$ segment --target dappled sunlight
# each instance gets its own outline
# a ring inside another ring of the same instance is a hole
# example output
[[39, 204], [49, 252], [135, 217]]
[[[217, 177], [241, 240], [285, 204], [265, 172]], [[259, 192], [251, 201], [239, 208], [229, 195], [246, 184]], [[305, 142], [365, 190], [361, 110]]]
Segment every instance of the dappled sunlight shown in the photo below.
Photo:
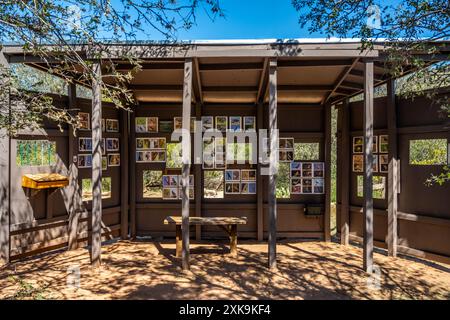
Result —
[[[374, 299], [450, 299], [450, 271], [444, 267], [436, 268], [421, 262], [375, 254], [375, 263], [380, 266], [381, 274], [378, 289], [367, 286], [367, 275], [362, 269], [362, 253], [360, 248], [324, 242], [280, 242], [278, 246], [278, 270], [270, 271], [267, 267], [267, 243], [245, 242], [238, 245], [239, 255], [236, 259], [231, 256], [226, 243], [194, 242], [191, 246], [191, 271], [181, 270], [181, 261], [175, 257], [175, 245], [173, 241], [147, 242], [120, 241], [102, 247], [102, 266], [98, 269], [90, 267], [88, 250], [62, 251], [33, 258], [18, 262], [0, 272], [0, 298], [12, 298], [18, 289], [18, 284], [11, 279], [11, 275], [42, 288], [44, 298], [69, 299]], [[67, 286], [67, 268], [79, 264], [81, 277], [79, 289]]]

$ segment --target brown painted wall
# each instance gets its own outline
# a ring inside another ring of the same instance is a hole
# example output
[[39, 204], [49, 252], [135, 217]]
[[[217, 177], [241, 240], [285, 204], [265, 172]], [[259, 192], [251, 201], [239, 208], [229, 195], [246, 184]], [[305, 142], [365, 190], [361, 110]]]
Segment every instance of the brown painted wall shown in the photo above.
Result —
[[[441, 109], [423, 96], [414, 100], [397, 98], [398, 154], [400, 161], [400, 192], [398, 196], [398, 232], [400, 251], [419, 254], [424, 257], [429, 253], [446, 257], [450, 257], [450, 187], [448, 183], [443, 186], [426, 186], [424, 181], [432, 175], [441, 172], [443, 166], [414, 166], [409, 164], [409, 140], [414, 139], [437, 138], [446, 138], [450, 143], [450, 134], [449, 127], [439, 111]], [[351, 172], [349, 177], [342, 176], [342, 172], [338, 172], [338, 179], [350, 179], [350, 234], [362, 237], [363, 224], [361, 207], [363, 199], [356, 196], [357, 191], [356, 176], [351, 167]], [[384, 246], [387, 234], [387, 189], [385, 200], [374, 199], [374, 239]], [[374, 107], [374, 135], [387, 134], [387, 121], [386, 98], [375, 98]], [[362, 111], [363, 101], [349, 103], [350, 117], [350, 137], [363, 135], [362, 130]], [[340, 170], [340, 157], [342, 150], [338, 147], [338, 170]], [[342, 119], [338, 120], [338, 131], [342, 129]], [[341, 218], [338, 210], [337, 218], [339, 227]], [[350, 158], [352, 155], [352, 137], [350, 143]], [[338, 188], [338, 209], [340, 201], [340, 192]], [[375, 173], [373, 175], [382, 175], [387, 177], [387, 174]], [[338, 134], [338, 146], [340, 139]]]

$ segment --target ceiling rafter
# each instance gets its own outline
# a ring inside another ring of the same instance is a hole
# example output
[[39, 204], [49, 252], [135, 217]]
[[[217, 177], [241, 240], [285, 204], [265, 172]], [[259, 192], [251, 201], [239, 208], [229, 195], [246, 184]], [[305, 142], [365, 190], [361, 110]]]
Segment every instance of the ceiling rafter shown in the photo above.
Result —
[[352, 65], [344, 69], [338, 77], [338, 81], [335, 83], [334, 87], [330, 93], [326, 95], [322, 101], [322, 104], [325, 104], [329, 99], [336, 91], [339, 87], [344, 81], [348, 75], [358, 62], [359, 60], [359, 58], [355, 58], [352, 64]]

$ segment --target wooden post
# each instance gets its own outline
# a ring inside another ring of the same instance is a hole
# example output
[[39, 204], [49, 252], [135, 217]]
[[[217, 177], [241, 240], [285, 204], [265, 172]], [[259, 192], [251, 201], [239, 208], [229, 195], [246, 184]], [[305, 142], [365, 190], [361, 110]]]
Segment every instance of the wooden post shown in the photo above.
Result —
[[190, 270], [189, 259], [189, 177], [191, 156], [190, 125], [192, 94], [192, 67], [193, 65], [191, 57], [185, 60], [184, 71], [183, 96], [182, 125], [183, 130], [182, 137], [182, 156], [183, 160], [182, 169], [182, 240], [183, 247], [182, 250], [182, 266], [183, 270]]
[[[78, 184], [78, 169], [74, 162], [75, 148], [74, 144], [76, 140], [73, 130], [73, 126], [69, 125], [68, 130], [68, 166], [71, 188], [69, 196], [69, 208], [68, 212], [69, 216], [68, 223], [68, 250], [74, 250], [78, 248], [78, 225], [81, 212], [79, 209]], [[68, 95], [69, 103], [68, 101], [69, 112], [73, 114], [76, 107], [76, 84], [70, 83], [68, 89]]]
[[[10, 184], [11, 180], [11, 138], [7, 134], [6, 129], [1, 129], [0, 132], [2, 134], [0, 138], [0, 199], [2, 199], [0, 209], [0, 267], [10, 263], [10, 222], [11, 210], [10, 206], [11, 200]], [[0, 96], [0, 99], [4, 101], [5, 110], [3, 111], [11, 116], [11, 109], [10, 92], [5, 92], [4, 95]], [[5, 73], [9, 68], [9, 61], [2, 51], [0, 51], [0, 67]], [[9, 80], [5, 77], [0, 79], [1, 82]]]
[[341, 166], [341, 176], [340, 174], [341, 181], [339, 181], [341, 200], [341, 204], [340, 217], [341, 223], [340, 227], [341, 231], [341, 244], [345, 245], [349, 245], [349, 226], [350, 222], [349, 207], [349, 197], [350, 161], [350, 119], [349, 100], [345, 99], [340, 111], [342, 112], [341, 123], [341, 152], [340, 156]]
[[397, 216], [398, 194], [398, 185], [397, 183], [398, 175], [397, 132], [397, 128], [395, 92], [395, 80], [391, 79], [387, 81], [387, 99], [388, 131], [389, 168], [388, 171], [388, 233], [387, 237], [388, 251], [388, 255], [393, 257], [397, 256]]
[[182, 234], [181, 225], [176, 224], [176, 257], [179, 258], [182, 256]]
[[120, 116], [121, 124], [120, 122], [121, 138], [121, 179], [120, 177], [121, 185], [121, 217], [120, 221], [121, 225], [121, 239], [128, 239], [128, 212], [129, 208], [128, 197], [128, 166], [128, 156], [129, 152], [128, 148], [129, 144], [128, 135], [128, 126], [129, 112], [125, 110], [120, 110]]
[[268, 192], [268, 205], [269, 225], [268, 248], [268, 261], [269, 269], [276, 269], [276, 233], [277, 213], [276, 190], [276, 166], [278, 166], [278, 143], [277, 120], [277, 59], [271, 59], [269, 63], [269, 122], [270, 156], [270, 160]]
[[325, 116], [324, 118], [325, 136], [324, 147], [325, 177], [325, 201], [324, 224], [324, 241], [328, 242], [331, 241], [331, 143], [332, 139], [331, 134], [331, 110], [332, 106], [327, 103], [324, 107]]
[[[199, 218], [202, 214], [202, 186], [203, 180], [201, 163], [194, 163], [194, 177], [195, 181], [194, 185], [195, 193], [194, 191], [195, 197], [195, 215]], [[200, 122], [201, 118], [202, 104], [198, 102], [195, 107], [196, 115], [196, 120]], [[196, 225], [195, 230], [196, 240], [199, 241], [201, 240], [201, 225]], [[202, 128], [198, 127], [195, 129], [201, 132]]]
[[[257, 241], [263, 241], [264, 222], [263, 201], [263, 177], [261, 174], [261, 167], [262, 165], [259, 160], [261, 156], [260, 151], [258, 146], [257, 169]], [[257, 115], [256, 117], [257, 131], [259, 134], [259, 130], [262, 129], [263, 121], [263, 109], [264, 105], [262, 101], [257, 104]]]
[[366, 61], [364, 64], [364, 114], [363, 118], [364, 142], [364, 176], [363, 193], [364, 197], [363, 204], [364, 221], [363, 244], [363, 267], [365, 271], [371, 273], [373, 266], [373, 149], [373, 96], [374, 92], [373, 81], [373, 61]]
[[230, 252], [231, 256], [236, 257], [237, 255], [237, 226], [238, 225], [234, 224], [229, 227], [230, 232]]
[[133, 240], [136, 236], [136, 152], [135, 154], [136, 146], [136, 135], [135, 122], [136, 114], [138, 106], [135, 106], [132, 111], [130, 115], [130, 137], [129, 160], [129, 204], [130, 226], [130, 235]]
[[101, 263], [101, 246], [102, 202], [102, 159], [101, 145], [102, 139], [102, 129], [101, 124], [102, 114], [101, 87], [100, 83], [101, 79], [101, 65], [99, 61], [93, 64], [93, 69], [94, 75], [92, 85], [92, 147], [92, 190], [93, 194], [92, 207], [91, 257], [91, 264], [98, 267]]

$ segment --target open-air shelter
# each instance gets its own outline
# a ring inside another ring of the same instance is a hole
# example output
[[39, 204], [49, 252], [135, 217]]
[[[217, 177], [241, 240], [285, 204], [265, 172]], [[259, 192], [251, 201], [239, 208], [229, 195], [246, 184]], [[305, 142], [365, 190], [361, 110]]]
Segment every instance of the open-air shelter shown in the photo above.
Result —
[[[197, 226], [191, 234], [187, 217], [246, 217], [248, 223], [238, 228], [239, 236], [268, 242], [268, 266], [276, 267], [276, 238], [297, 238], [331, 240], [332, 106], [338, 109], [337, 135], [337, 229], [342, 245], [348, 245], [350, 240], [363, 242], [364, 270], [372, 271], [374, 245], [387, 248], [389, 255], [408, 254], [446, 262], [450, 261], [450, 186], [424, 186], [426, 178], [439, 172], [445, 164], [419, 165], [411, 161], [410, 149], [415, 140], [444, 139], [448, 165], [449, 118], [439, 117], [439, 107], [424, 97], [413, 99], [395, 97], [395, 81], [385, 67], [388, 43], [376, 43], [373, 49], [361, 50], [359, 42], [306, 40], [293, 41], [263, 41], [203, 42], [179, 44], [110, 44], [108, 62], [113, 59], [117, 69], [127, 71], [133, 66], [114, 57], [114, 52], [125, 50], [142, 60], [142, 70], [136, 72], [128, 87], [134, 94], [137, 103], [131, 106], [132, 112], [117, 109], [112, 103], [102, 101], [99, 83], [92, 83], [92, 99], [77, 97], [76, 84], [84, 85], [74, 69], [74, 83], [69, 85], [67, 96], [52, 96], [55, 104], [82, 113], [87, 127], [74, 133], [68, 125], [61, 132], [53, 123], [45, 122], [42, 130], [20, 132], [16, 137], [2, 137], [0, 163], [1, 202], [0, 255], [5, 263], [28, 256], [64, 247], [73, 249], [86, 242], [90, 243], [92, 264], [100, 264], [101, 240], [109, 237], [126, 239], [141, 236], [174, 237], [174, 229], [162, 222], [167, 215], [182, 215], [183, 263], [184, 268], [189, 268], [189, 237], [198, 239], [219, 237], [217, 230], [208, 226]], [[168, 166], [168, 150], [172, 129], [178, 125], [191, 133], [192, 142], [202, 129], [193, 130], [191, 119], [214, 126], [225, 121], [225, 127], [245, 130], [245, 124], [252, 130], [268, 129], [269, 146], [276, 147], [280, 136], [279, 163], [287, 163], [289, 195], [276, 199], [276, 173], [261, 174], [272, 165], [263, 163], [223, 164], [214, 159], [212, 166], [206, 166], [193, 157], [176, 168]], [[2, 65], [22, 63], [47, 72], [52, 64], [51, 57], [43, 61], [38, 57], [25, 53], [20, 46], [5, 45], [0, 56]], [[416, 52], [429, 65], [448, 58], [450, 50], [448, 43], [433, 43], [439, 53]], [[56, 173], [68, 178], [62, 185], [42, 184], [32, 175]], [[105, 62], [80, 46], [77, 50], [87, 60], [93, 60], [96, 73], [106, 75]], [[295, 152], [303, 143], [317, 147], [315, 156], [304, 158]], [[210, 197], [206, 179], [211, 175], [222, 177], [214, 197]], [[37, 165], [34, 153], [48, 151], [55, 154]], [[386, 85], [386, 95], [375, 98], [374, 87]], [[92, 195], [83, 191], [85, 180], [91, 180]], [[29, 141], [40, 141], [38, 151], [29, 148]], [[145, 181], [153, 176], [160, 182], [149, 186]], [[163, 184], [172, 177], [178, 177], [176, 184]], [[105, 190], [104, 178], [109, 178], [109, 190]], [[363, 93], [363, 99], [358, 101], [350, 99]], [[240, 178], [226, 177], [234, 171]], [[416, 71], [406, 66], [406, 72]]]

